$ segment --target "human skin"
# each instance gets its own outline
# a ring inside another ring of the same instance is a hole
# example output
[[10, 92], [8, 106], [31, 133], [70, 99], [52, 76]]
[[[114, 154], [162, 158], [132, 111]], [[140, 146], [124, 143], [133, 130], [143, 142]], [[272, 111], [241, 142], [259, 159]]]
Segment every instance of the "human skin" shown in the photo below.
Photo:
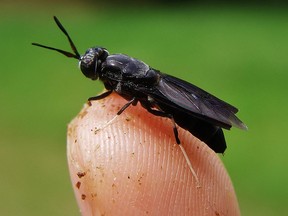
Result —
[[109, 122], [127, 101], [114, 93], [104, 99], [86, 104], [82, 110], [68, 126], [67, 152], [69, 169], [73, 188], [82, 215], [221, 215], [240, 215], [239, 206], [235, 192], [229, 176], [217, 154], [204, 143], [200, 141], [187, 131], [178, 126], [179, 137], [193, 167], [199, 181], [193, 175], [183, 154], [175, 140], [170, 119], [156, 116], [149, 113], [140, 105], [129, 107], [113, 121]]

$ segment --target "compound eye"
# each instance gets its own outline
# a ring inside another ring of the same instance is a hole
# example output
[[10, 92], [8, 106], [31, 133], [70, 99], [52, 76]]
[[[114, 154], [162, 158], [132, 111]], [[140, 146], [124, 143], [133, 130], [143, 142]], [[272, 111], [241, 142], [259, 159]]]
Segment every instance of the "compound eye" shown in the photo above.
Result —
[[97, 56], [94, 50], [92, 49], [88, 49], [84, 55], [80, 57], [79, 65], [82, 72], [86, 77], [94, 80], [98, 78], [97, 71]]
[[93, 80], [94, 80], [98, 79], [101, 69], [100, 69], [102, 64], [106, 59], [109, 54], [107, 50], [105, 48], [97, 47], [92, 47], [87, 50], [84, 55], [80, 57], [80, 60], [79, 65], [82, 72], [85, 76]]
[[97, 65], [97, 61], [93, 61], [95, 62], [91, 62], [91, 64], [87, 64], [84, 62], [80, 62], [80, 68], [82, 72], [86, 77], [91, 79], [94, 80], [98, 79], [97, 70], [96, 72]]

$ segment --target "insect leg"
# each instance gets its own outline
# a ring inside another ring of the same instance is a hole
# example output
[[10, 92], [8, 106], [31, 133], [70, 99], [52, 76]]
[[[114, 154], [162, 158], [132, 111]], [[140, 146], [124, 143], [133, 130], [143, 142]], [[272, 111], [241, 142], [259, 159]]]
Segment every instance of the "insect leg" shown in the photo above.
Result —
[[142, 101], [141, 104], [144, 108], [146, 108], [148, 112], [152, 113], [152, 114], [157, 116], [170, 118], [172, 122], [173, 126], [173, 130], [176, 141], [179, 146], [182, 153], [183, 154], [189, 168], [196, 181], [197, 188], [201, 187], [199, 183], [199, 180], [197, 175], [195, 171], [192, 166], [191, 162], [185, 150], [181, 144], [178, 136], [178, 132], [175, 121], [173, 115], [172, 115], [161, 110], [158, 110], [152, 109], [149, 103], [146, 103]]
[[103, 99], [104, 98], [108, 96], [112, 93], [112, 90], [108, 90], [110, 91], [107, 91], [99, 95], [92, 97], [88, 98], [88, 101], [97, 100]]
[[141, 104], [145, 109], [146, 107], [147, 111], [154, 115], [162, 117], [166, 117], [170, 119], [171, 119], [173, 126], [173, 130], [174, 134], [177, 144], [180, 144], [180, 140], [178, 136], [178, 132], [175, 121], [173, 115], [169, 114], [170, 113], [165, 113], [164, 111], [152, 109], [150, 105], [145, 103], [146, 102], [141, 102]]
[[119, 115], [132, 104], [135, 105], [136, 105], [138, 101], [134, 96], [130, 101], [123, 106], [117, 113], [117, 115]]
[[105, 126], [107, 126], [113, 122], [120, 114], [132, 104], [135, 104], [135, 106], [138, 101], [134, 96], [134, 98], [124, 105], [117, 113], [118, 114], [114, 116], [111, 120], [107, 122]]
[[[117, 113], [117, 115], [116, 115], [110, 120], [101, 127], [97, 130], [99, 130], [103, 129], [111, 124], [120, 114], [132, 104], [137, 104], [138, 100], [134, 97], [132, 100], [128, 101], [129, 102], [125, 104]], [[107, 91], [109, 92], [106, 92], [98, 96], [94, 97], [92, 97], [92, 100], [97, 100], [103, 98], [104, 98], [109, 95], [112, 91]], [[89, 100], [90, 102], [90, 97]]]

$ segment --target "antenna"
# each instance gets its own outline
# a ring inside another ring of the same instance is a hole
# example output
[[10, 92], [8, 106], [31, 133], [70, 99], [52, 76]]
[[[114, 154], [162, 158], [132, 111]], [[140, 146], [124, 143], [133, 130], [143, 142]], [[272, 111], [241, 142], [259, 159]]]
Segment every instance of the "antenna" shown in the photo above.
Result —
[[43, 45], [42, 45], [38, 43], [32, 43], [32, 45], [33, 45], [44, 48], [56, 51], [68, 57], [78, 59], [78, 60], [80, 59], [80, 55], [76, 48], [76, 47], [69, 35], [65, 29], [56, 16], [53, 17], [57, 25], [61, 30], [67, 37], [71, 47], [74, 53], [69, 52], [59, 49]]

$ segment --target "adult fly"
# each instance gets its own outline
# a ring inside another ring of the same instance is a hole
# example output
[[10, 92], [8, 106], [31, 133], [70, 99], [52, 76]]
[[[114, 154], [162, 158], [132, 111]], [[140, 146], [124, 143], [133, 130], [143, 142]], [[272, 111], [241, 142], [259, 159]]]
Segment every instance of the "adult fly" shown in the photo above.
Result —
[[161, 72], [151, 67], [142, 61], [123, 54], [109, 54], [108, 50], [102, 47], [94, 47], [90, 48], [82, 55], [80, 55], [68, 33], [58, 19], [54, 15], [54, 19], [57, 25], [66, 36], [74, 53], [36, 43], [31, 44], [59, 52], [69, 57], [79, 60], [79, 65], [82, 72], [86, 77], [95, 80], [99, 79], [103, 82], [107, 91], [100, 95], [88, 99], [89, 101], [102, 99], [110, 95], [112, 92], [116, 92], [128, 101], [117, 113], [119, 116], [125, 109], [131, 105], [135, 105], [139, 102], [146, 110], [154, 115], [164, 117], [171, 119], [176, 142], [180, 145], [180, 140], [178, 134], [176, 124], [185, 129], [204, 142], [217, 153], [224, 153], [226, 148], [226, 144], [222, 128], [229, 129], [233, 126], [243, 129], [247, 129], [246, 125], [237, 118], [235, 114], [239, 111], [237, 108], [223, 101], [194, 85], [178, 78]]

